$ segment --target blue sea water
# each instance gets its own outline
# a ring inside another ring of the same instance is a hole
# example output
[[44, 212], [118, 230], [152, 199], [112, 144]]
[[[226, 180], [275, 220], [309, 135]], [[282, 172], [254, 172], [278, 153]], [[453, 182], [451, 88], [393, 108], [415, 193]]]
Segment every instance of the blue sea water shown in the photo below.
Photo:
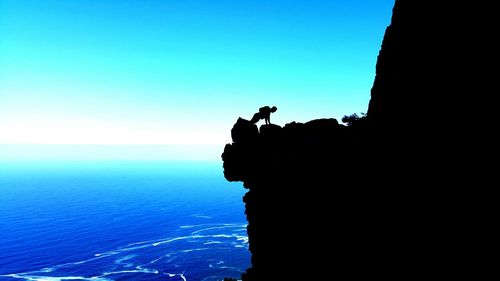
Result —
[[238, 277], [250, 264], [244, 207], [241, 198], [244, 192], [240, 184], [232, 184], [225, 181], [220, 163], [190, 162], [153, 162], [68, 162], [48, 163], [40, 162], [0, 162], [0, 280], [29, 280], [40, 281], [91, 280], [95, 281], [122, 280], [210, 281], [221, 280], [225, 277]]

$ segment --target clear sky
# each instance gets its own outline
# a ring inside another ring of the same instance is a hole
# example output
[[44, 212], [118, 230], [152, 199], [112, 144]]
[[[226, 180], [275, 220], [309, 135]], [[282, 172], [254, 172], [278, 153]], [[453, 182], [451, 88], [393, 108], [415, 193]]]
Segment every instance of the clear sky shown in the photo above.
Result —
[[0, 144], [40, 143], [45, 144], [143, 144], [222, 145], [230, 140], [230, 129], [239, 116], [249, 119], [262, 105], [276, 105], [279, 109], [270, 119], [281, 126], [292, 121], [304, 122], [316, 118], [331, 117], [338, 118], [346, 114], [366, 112], [374, 76], [376, 60], [386, 26], [390, 23], [393, 0], [305, 0], [301, 1], [261, 0], [140, 0], [101, 1], [95, 0], [0, 0]]

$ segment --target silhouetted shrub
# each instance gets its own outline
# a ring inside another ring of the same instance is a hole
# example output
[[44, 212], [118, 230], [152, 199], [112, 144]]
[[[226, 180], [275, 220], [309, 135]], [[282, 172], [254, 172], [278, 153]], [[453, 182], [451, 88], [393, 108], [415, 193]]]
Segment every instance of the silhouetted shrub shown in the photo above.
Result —
[[343, 116], [341, 120], [342, 122], [347, 124], [347, 126], [352, 126], [353, 124], [357, 122], [361, 119], [365, 117], [366, 115], [365, 113], [361, 113], [361, 117], [360, 117], [355, 113], [351, 115], [347, 115]]

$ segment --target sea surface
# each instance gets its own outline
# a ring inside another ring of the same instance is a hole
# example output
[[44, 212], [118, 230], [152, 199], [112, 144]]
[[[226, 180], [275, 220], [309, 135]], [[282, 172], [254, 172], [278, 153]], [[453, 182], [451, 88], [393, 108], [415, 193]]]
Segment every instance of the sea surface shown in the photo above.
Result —
[[244, 207], [241, 199], [245, 191], [239, 183], [227, 183], [223, 177], [221, 163], [195, 162], [130, 161], [126, 162], [0, 162], [0, 281], [27, 280], [41, 281], [84, 280], [100, 281], [117, 280], [214, 281], [229, 277], [237, 278], [250, 264]]

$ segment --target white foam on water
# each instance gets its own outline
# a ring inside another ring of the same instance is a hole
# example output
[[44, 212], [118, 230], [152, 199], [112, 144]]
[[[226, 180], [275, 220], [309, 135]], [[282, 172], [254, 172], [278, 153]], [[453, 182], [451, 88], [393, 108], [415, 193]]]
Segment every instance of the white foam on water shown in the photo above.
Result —
[[190, 239], [203, 238], [203, 236], [197, 235], [191, 235], [189, 236], [184, 236], [173, 238], [166, 240], [161, 241], [151, 244], [153, 246], [157, 246], [163, 244], [169, 243], [180, 240]]
[[192, 252], [195, 251], [199, 251], [208, 250], [211, 248], [198, 248], [194, 249], [190, 249], [182, 250], [179, 252], [186, 253]]
[[248, 244], [249, 239], [248, 236], [244, 236], [239, 235], [235, 236], [237, 239], [237, 241], [241, 241], [245, 244]]
[[95, 257], [100, 257], [98, 258], [106, 257], [120, 253], [120, 251], [118, 250], [114, 250], [112, 251], [111, 251], [99, 253], [94, 254]]
[[[35, 274], [38, 273], [48, 273], [53, 272], [59, 269], [64, 268], [71, 267], [71, 266], [83, 264], [89, 262], [100, 259], [106, 257], [104, 256], [98, 256], [100, 257], [96, 257], [85, 260], [74, 262], [70, 262], [62, 264], [51, 266], [53, 267], [46, 267], [39, 270], [31, 271], [21, 273], [17, 273], [14, 275], [23, 276], [39, 276]], [[0, 275], [1, 276], [8, 276], [6, 275]], [[17, 277], [12, 277], [15, 278]]]
[[[224, 261], [220, 261], [216, 263], [215, 264], [215, 265], [211, 263], [209, 265], [210, 268], [219, 268], [217, 269], [232, 268], [230, 267], [220, 266], [225, 263]], [[239, 268], [238, 271], [241, 271]]]
[[165, 257], [166, 256], [162, 256], [149, 262], [149, 264], [153, 264], [159, 261]]
[[[217, 275], [212, 275], [214, 276], [209, 276], [202, 279], [201, 281], [206, 281], [210, 280], [212, 281], [216, 279], [218, 281], [222, 281], [222, 280], [224, 277]], [[243, 280], [239, 280], [239, 279], [236, 281], [241, 281]]]
[[199, 227], [203, 227], [210, 226], [218, 225], [220, 224], [212, 223], [204, 223], [206, 224], [201, 224], [189, 225], [185, 225], [179, 226], [180, 229], [193, 228]]
[[104, 276], [121, 274], [128, 273], [140, 273], [155, 274], [159, 274], [159, 271], [157, 270], [146, 269], [138, 268], [140, 269], [132, 270], [124, 270], [108, 272], [103, 273], [100, 277], [104, 277]]
[[223, 225], [221, 226], [217, 226], [206, 228], [192, 232], [191, 234], [195, 234], [206, 231], [211, 230], [218, 229], [235, 228], [239, 228], [242, 226], [240, 225]]
[[28, 275], [18, 274], [11, 274], [7, 275], [0, 275], [1, 276], [32, 281], [55, 281], [74, 280], [78, 280], [99, 281], [114, 281], [112, 280], [107, 278], [103, 278], [100, 276], [93, 277], [71, 276], [58, 276], [56, 277], [46, 276]]
[[216, 226], [235, 226], [246, 227], [246, 224], [225, 223], [206, 223], [204, 224], [186, 225], [179, 226], [180, 229], [193, 228], [199, 227]]
[[131, 259], [137, 256], [138, 255], [132, 254], [130, 254], [115, 260], [115, 264], [119, 264], [123, 263], [123, 262]]
[[217, 268], [222, 269], [230, 269], [235, 271], [244, 272], [240, 269], [235, 267], [227, 266], [221, 266]]
[[215, 235], [209, 235], [204, 237], [222, 238], [231, 238], [236, 236], [224, 234], [217, 234]]
[[186, 277], [184, 275], [185, 272], [178, 274], [176, 274], [164, 272], [164, 274], [167, 274], [170, 278], [178, 276], [184, 280], [185, 281], [187, 281]]
[[203, 243], [204, 245], [219, 244], [224, 244], [224, 242], [218, 241], [208, 241]]
[[144, 244], [153, 242], [154, 241], [158, 241], [156, 240], [149, 240], [145, 241], [141, 241], [128, 244], [125, 246], [132, 246]]
[[213, 217], [205, 215], [198, 214], [195, 214], [191, 215], [191, 217], [200, 218], [206, 219], [210, 219], [213, 218]]
[[[193, 231], [190, 235], [135, 242], [113, 250], [97, 253], [91, 258], [79, 261], [66, 263], [43, 268], [39, 270], [20, 273], [15, 273], [1, 276], [8, 277], [30, 281], [57, 281], [72, 280], [95, 281], [113, 281], [105, 277], [112, 275], [128, 273], [137, 273], [160, 274], [159, 270], [143, 268], [137, 265], [135, 269], [129, 268], [135, 265], [124, 262], [138, 256], [137, 254], [128, 254], [109, 261], [120, 266], [122, 270], [117, 270], [106, 272], [92, 277], [74, 276], [42, 276], [60, 270], [103, 259], [106, 264], [108, 262], [106, 258], [117, 255], [127, 253], [146, 248], [166, 245], [177, 241], [188, 240], [188, 242], [194, 242], [200, 245], [223, 244], [230, 244], [237, 248], [244, 248], [244, 244], [248, 244], [248, 237], [245, 235], [240, 235], [236, 233], [246, 231], [246, 224], [202, 224], [198, 225], [187, 225], [179, 227], [179, 229], [203, 228]], [[163, 255], [146, 264], [154, 264], [163, 259], [165, 259], [164, 263], [168, 264], [180, 257], [178, 254], [212, 249], [207, 247], [199, 247], [201, 248], [183, 249], [181, 248]], [[217, 229], [231, 229], [232, 234], [225, 234], [225, 233], [205, 235], [199, 234], [203, 232]], [[171, 277], [177, 276], [186, 281], [187, 280], [183, 273], [177, 274], [160, 272]], [[216, 264], [217, 267], [225, 262], [221, 261]], [[176, 267], [182, 267], [182, 265], [176, 264], [172, 265]], [[234, 240], [224, 241], [225, 238]], [[218, 238], [224, 238], [220, 242]], [[209, 267], [215, 267], [211, 263]]]

